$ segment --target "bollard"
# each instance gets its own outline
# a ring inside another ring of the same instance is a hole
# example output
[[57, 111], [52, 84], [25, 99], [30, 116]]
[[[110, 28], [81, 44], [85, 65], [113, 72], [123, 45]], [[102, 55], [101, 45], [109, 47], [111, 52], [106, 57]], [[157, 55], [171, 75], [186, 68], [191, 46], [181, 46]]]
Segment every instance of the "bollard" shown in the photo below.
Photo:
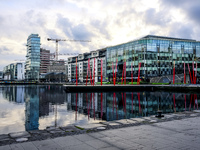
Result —
[[158, 118], [164, 117], [164, 115], [162, 115], [162, 112], [163, 111], [159, 110], [157, 112], [158, 115], [155, 116]]

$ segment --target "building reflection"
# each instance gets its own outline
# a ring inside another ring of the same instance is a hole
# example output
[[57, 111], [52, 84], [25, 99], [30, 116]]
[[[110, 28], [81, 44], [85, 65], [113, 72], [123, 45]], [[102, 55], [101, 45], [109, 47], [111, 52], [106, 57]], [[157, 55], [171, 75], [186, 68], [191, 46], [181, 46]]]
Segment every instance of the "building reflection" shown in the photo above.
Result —
[[37, 130], [39, 126], [39, 90], [36, 86], [36, 88], [32, 87], [33, 88], [26, 88], [25, 91], [25, 103], [26, 101], [25, 106], [25, 127], [26, 131], [33, 130]]
[[[2, 88], [2, 93], [4, 98], [11, 102], [15, 102], [17, 104], [24, 104], [25, 108], [25, 130], [35, 130], [40, 128], [39, 121], [45, 117], [51, 117], [50, 122], [45, 126], [54, 125], [62, 125], [63, 120], [60, 118], [68, 116], [72, 114], [75, 114], [74, 120], [78, 120], [80, 119], [78, 114], [83, 114], [81, 117], [84, 115], [86, 120], [98, 120], [100, 119], [109, 121], [127, 118], [131, 118], [154, 115], [156, 114], [158, 110], [162, 110], [164, 114], [165, 113], [169, 113], [185, 111], [191, 111], [198, 108], [198, 104], [200, 103], [200, 95], [197, 93], [186, 93], [164, 92], [160, 91], [154, 92], [135, 92], [95, 93], [65, 93], [62, 86], [39, 86], [32, 85], [28, 86], [6, 86]], [[59, 105], [62, 105], [62, 111], [59, 107]], [[71, 115], [69, 119], [71, 119]]]
[[[165, 113], [169, 113], [186, 111], [190, 111], [196, 109], [198, 109], [198, 105], [200, 101], [199, 99], [199, 95], [195, 94], [185, 93], [158, 92], [126, 92], [124, 93], [118, 92], [114, 93], [103, 93], [103, 97], [101, 101], [101, 93], [82, 93], [78, 93], [78, 98], [76, 98], [76, 93], [67, 93], [67, 109], [76, 111], [83, 114], [90, 116], [88, 117], [94, 119], [101, 118], [104, 120], [110, 121], [115, 120], [127, 118], [131, 118], [148, 116], [156, 114], [158, 110], [162, 110], [164, 114]], [[94, 94], [94, 98], [93, 95]]]

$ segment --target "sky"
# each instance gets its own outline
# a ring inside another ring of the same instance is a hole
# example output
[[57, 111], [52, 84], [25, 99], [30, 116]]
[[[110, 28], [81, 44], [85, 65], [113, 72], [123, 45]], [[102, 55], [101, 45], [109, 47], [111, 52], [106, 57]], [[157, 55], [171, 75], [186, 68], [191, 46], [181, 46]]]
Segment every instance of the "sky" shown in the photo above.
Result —
[[[181, 38], [194, 39], [200, 41], [200, 0], [109, 0], [93, 0], [95, 1], [87, 0], [34, 0], [30, 1], [26, 0], [0, 0], [0, 72], [8, 64], [17, 62], [26, 59], [26, 45], [27, 39], [30, 34], [38, 34], [41, 38], [41, 47], [50, 50], [51, 53], [55, 52], [55, 42], [51, 41], [47, 41], [47, 38], [74, 40], [88, 40], [92, 42], [77, 42], [63, 41], [59, 42], [59, 53], [64, 54], [68, 53], [72, 56], [76, 53], [83, 53], [118, 44], [130, 41], [146, 35], [152, 35], [167, 36]], [[68, 59], [60, 54], [59, 59]]]

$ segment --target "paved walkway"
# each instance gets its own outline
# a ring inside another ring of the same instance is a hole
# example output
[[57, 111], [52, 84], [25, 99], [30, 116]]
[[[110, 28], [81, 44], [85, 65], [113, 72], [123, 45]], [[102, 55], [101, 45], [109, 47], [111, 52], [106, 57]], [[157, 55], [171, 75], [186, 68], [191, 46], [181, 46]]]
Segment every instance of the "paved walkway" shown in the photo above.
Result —
[[59, 149], [66, 150], [70, 149], [75, 150], [92, 150], [96, 149], [107, 150], [116, 150], [120, 149], [135, 150], [157, 150], [155, 149], [164, 150], [200, 150], [200, 117], [194, 117], [190, 118], [165, 122], [156, 123], [147, 125], [135, 126], [124, 128], [109, 130], [86, 134], [82, 134], [71, 136], [62, 137], [40, 141], [26, 142], [17, 144], [13, 144], [0, 147], [0, 150], [38, 150], [36, 149], [43, 150], [54, 150]]

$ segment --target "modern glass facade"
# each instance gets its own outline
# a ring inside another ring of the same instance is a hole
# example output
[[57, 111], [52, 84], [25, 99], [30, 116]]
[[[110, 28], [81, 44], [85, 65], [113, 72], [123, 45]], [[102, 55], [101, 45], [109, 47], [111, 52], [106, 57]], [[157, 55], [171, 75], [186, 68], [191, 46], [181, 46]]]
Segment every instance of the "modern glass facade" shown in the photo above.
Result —
[[40, 67], [40, 38], [38, 34], [32, 34], [28, 37], [27, 42], [27, 53], [26, 58], [27, 56], [26, 63], [26, 67], [25, 65], [26, 71], [25, 75], [26, 79], [27, 80], [37, 80], [39, 79]]
[[[121, 80], [123, 68], [123, 63], [126, 62], [126, 75], [127, 79], [131, 79], [131, 64], [133, 64], [133, 75], [136, 79], [138, 75], [138, 66], [141, 62], [140, 76], [145, 80], [149, 80], [151, 78], [161, 76], [169, 76], [173, 74], [173, 66], [175, 61], [175, 73], [183, 75], [184, 71], [183, 65], [185, 61], [186, 65], [186, 72], [188, 75], [188, 69], [187, 64], [189, 64], [191, 70], [193, 70], [192, 65], [193, 62], [198, 64], [197, 77], [199, 77], [200, 73], [199, 63], [200, 51], [200, 42], [190, 39], [184, 39], [167, 37], [148, 35], [139, 39], [122, 44], [110, 47], [107, 48], [106, 61], [107, 59], [107, 76], [109, 80], [112, 80], [113, 73], [112, 68], [112, 63], [115, 63], [118, 59], [117, 72], [117, 80]], [[196, 69], [196, 64], [195, 67]]]

